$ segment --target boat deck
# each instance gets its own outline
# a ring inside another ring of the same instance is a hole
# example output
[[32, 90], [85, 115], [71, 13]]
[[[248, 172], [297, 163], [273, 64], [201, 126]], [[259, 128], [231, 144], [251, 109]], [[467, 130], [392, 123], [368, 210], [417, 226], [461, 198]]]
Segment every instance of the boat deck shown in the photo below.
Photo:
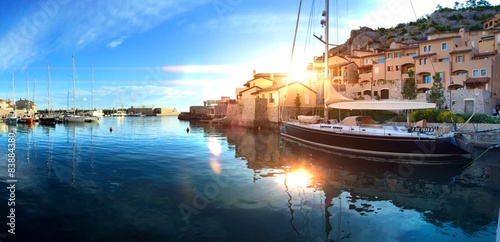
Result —
[[401, 126], [395, 126], [376, 124], [367, 124], [352, 126], [345, 125], [339, 124], [311, 124], [296, 122], [289, 122], [295, 125], [309, 128], [318, 130], [339, 133], [345, 133], [365, 135], [384, 136], [390, 136], [413, 137], [428, 137], [443, 136], [447, 134], [450, 129], [442, 129], [440, 133], [439, 129], [431, 128], [418, 128], [412, 131], [405, 127]]

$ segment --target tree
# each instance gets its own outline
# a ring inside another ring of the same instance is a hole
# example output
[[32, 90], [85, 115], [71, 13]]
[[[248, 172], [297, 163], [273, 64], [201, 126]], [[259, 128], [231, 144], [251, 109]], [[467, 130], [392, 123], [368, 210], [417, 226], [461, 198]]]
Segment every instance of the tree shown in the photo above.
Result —
[[441, 80], [441, 73], [437, 72], [436, 72], [433, 77], [433, 85], [430, 90], [430, 93], [427, 98], [427, 101], [432, 103], [436, 103], [436, 106], [440, 108], [444, 104], [445, 100], [443, 92], [443, 88]]
[[405, 78], [402, 89], [401, 94], [403, 99], [412, 100], [416, 99], [417, 95], [417, 90], [414, 75], [414, 70], [409, 68], [408, 73], [409, 78]]
[[476, 0], [467, 0], [466, 2], [466, 6], [469, 7], [473, 8], [476, 7], [477, 3], [476, 4]]
[[458, 9], [460, 5], [460, 3], [456, 1], [454, 4], [454, 9], [457, 10], [458, 10]]
[[477, 6], [491, 6], [491, 4], [486, 0], [478, 0], [477, 2]]
[[297, 92], [297, 94], [294, 101], [295, 106], [296, 110], [297, 117], [300, 114], [301, 104], [300, 96]]

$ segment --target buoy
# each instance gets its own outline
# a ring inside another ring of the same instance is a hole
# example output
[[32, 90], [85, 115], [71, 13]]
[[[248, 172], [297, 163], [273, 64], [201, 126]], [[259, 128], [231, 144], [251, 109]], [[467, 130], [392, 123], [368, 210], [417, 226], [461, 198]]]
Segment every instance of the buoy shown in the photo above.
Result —
[[189, 133], [190, 130], [188, 126], [186, 129], [187, 134], [188, 133]]
[[109, 130], [111, 133], [113, 131], [112, 127], [110, 127]]

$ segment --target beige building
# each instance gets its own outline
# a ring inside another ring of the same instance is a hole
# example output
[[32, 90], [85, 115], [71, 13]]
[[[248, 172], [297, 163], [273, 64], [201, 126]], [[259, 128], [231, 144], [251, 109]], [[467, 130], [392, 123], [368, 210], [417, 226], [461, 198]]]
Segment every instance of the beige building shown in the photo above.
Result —
[[257, 73], [254, 69], [253, 74], [253, 79], [249, 80], [244, 84], [244, 88], [236, 88], [236, 94], [237, 100], [240, 100], [257, 98], [258, 97], [252, 94], [262, 89], [278, 84], [284, 83], [286, 80], [286, 74], [280, 73]]
[[[292, 83], [276, 85], [263, 89], [252, 94], [258, 98], [267, 99], [267, 116], [270, 122], [278, 122], [282, 116], [282, 118], [296, 117], [298, 115], [310, 112], [317, 107], [316, 101], [317, 99], [316, 92], [301, 82], [292, 82]], [[300, 104], [300, 113], [297, 113], [295, 101], [299, 96]]]
[[[432, 77], [436, 72], [440, 75], [446, 100], [446, 107], [451, 106], [452, 111], [459, 113], [470, 112], [478, 112], [488, 114], [494, 106], [499, 104], [500, 86], [500, 79], [497, 74], [500, 69], [500, 58], [498, 52], [498, 46], [500, 46], [500, 31], [493, 28], [477, 31], [466, 31], [462, 29], [460, 32], [429, 35], [427, 39], [411, 45], [393, 42], [388, 49], [364, 50], [353, 50], [350, 56], [329, 56], [328, 79], [339, 92], [350, 98], [377, 99], [400, 99], [403, 80], [408, 77], [408, 71], [412, 68], [415, 72], [415, 78], [419, 97], [424, 97], [430, 91], [433, 81]], [[323, 58], [317, 57], [314, 63], [309, 64], [308, 70], [316, 73], [310, 73], [311, 79], [311, 87], [318, 92], [318, 98], [323, 99], [319, 88], [315, 88], [316, 80], [323, 75], [324, 70], [319, 62]], [[357, 82], [346, 78], [356, 76], [348, 72], [353, 68], [357, 68]]]

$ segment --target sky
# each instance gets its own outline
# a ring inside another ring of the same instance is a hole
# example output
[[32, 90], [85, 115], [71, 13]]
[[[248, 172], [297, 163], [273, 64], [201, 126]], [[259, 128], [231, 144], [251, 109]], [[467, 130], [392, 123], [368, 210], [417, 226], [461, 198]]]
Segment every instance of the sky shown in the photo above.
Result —
[[[253, 69], [258, 73], [287, 73], [298, 78], [313, 57], [322, 55], [324, 48], [321, 42], [313, 38], [313, 34], [324, 35], [324, 30], [320, 23], [325, 1], [303, 0], [292, 60], [292, 48], [300, 0], [136, 0], [99, 0], [1, 0], [0, 5], [0, 99], [26, 99], [36, 101], [39, 110], [49, 107], [87, 109], [92, 108], [153, 107], [175, 108], [180, 111], [189, 111], [189, 106], [202, 105], [204, 100], [216, 100], [224, 96], [235, 98], [235, 90], [252, 78]], [[350, 30], [365, 26], [374, 28], [395, 26], [399, 23], [406, 23], [433, 12], [438, 4], [444, 7], [453, 7], [455, 1], [441, 0], [366, 0], [338, 1], [331, 0], [329, 37], [332, 43], [344, 43], [349, 36]], [[500, 4], [500, 0], [489, 0], [492, 5]]]

